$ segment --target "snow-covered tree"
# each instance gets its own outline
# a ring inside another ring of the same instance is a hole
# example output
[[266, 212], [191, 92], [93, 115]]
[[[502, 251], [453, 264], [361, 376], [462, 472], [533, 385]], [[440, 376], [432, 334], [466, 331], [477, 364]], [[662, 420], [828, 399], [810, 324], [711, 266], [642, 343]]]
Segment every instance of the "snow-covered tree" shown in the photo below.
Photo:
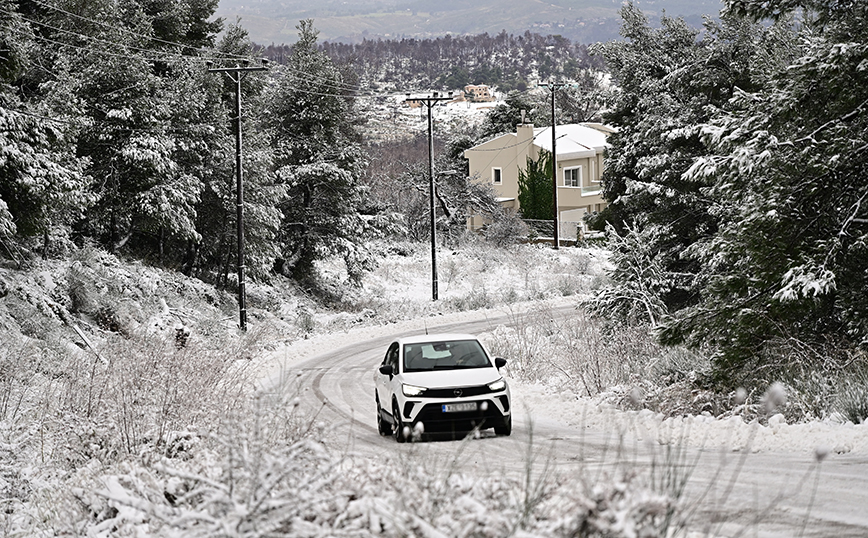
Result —
[[96, 202], [90, 212], [84, 230], [100, 239], [112, 250], [123, 247], [136, 234], [155, 237], [163, 232], [185, 238], [196, 238], [194, 208], [201, 185], [199, 178], [186, 174], [175, 158], [179, 145], [172, 129], [172, 109], [165, 93], [169, 84], [155, 74], [148, 59], [130, 50], [125, 57], [106, 56], [99, 51], [84, 53], [72, 63], [67, 74], [88, 124], [81, 132], [78, 142], [78, 154], [87, 157], [90, 162], [87, 172], [93, 177]]
[[275, 265], [277, 271], [290, 273], [299, 280], [306, 280], [314, 276], [314, 261], [337, 254], [345, 259], [350, 279], [356, 279], [374, 262], [363, 243], [370, 229], [362, 214], [365, 199], [360, 177], [363, 158], [355, 128], [353, 104], [348, 94], [353, 88], [345, 81], [341, 71], [326, 54], [316, 48], [317, 33], [309, 19], [298, 24], [299, 36], [286, 65], [279, 70], [279, 77], [270, 89], [268, 100], [268, 125], [279, 181], [286, 189], [286, 195], [279, 206], [284, 215], [279, 237], [283, 252]]
[[716, 201], [711, 211], [721, 224], [718, 233], [691, 248], [704, 267], [703, 300], [694, 308], [676, 315], [662, 335], [670, 342], [712, 343], [723, 350], [719, 365], [735, 372], [782, 343], [795, 342], [811, 357], [810, 368], [837, 358], [824, 350], [831, 343], [845, 362], [868, 348], [868, 215], [868, 160], [866, 156], [868, 93], [868, 6], [864, 2], [829, 0], [781, 0], [766, 2], [730, 0], [728, 11], [758, 19], [769, 17], [782, 20], [794, 13], [802, 17], [796, 58], [773, 70], [763, 88], [739, 88], [727, 109], [717, 109], [701, 133], [714, 153], [697, 160], [683, 176], [689, 180], [714, 182], [704, 193]]
[[611, 203], [601, 216], [622, 236], [628, 233], [645, 235], [669, 284], [658, 288], [667, 291], [662, 299], [668, 308], [675, 310], [695, 303], [699, 297], [699, 282], [695, 276], [701, 271], [701, 261], [685, 248], [717, 233], [718, 217], [711, 210], [715, 202], [705, 192], [714, 182], [706, 176], [685, 174], [696, 159], [708, 153], [700, 128], [714, 109], [726, 109], [728, 101], [737, 88], [751, 88], [755, 85], [753, 57], [763, 52], [764, 32], [759, 26], [736, 18], [725, 18], [719, 23], [707, 22], [704, 37], [679, 19], [663, 17], [661, 29], [652, 29], [639, 9], [631, 3], [622, 8], [624, 41], [604, 44], [599, 49], [610, 67], [616, 88], [613, 104], [603, 120], [618, 129], [608, 140], [611, 145], [603, 178], [603, 194]]
[[0, 103], [0, 241], [4, 248], [0, 252], [16, 257], [14, 244], [33, 238], [39, 238], [43, 255], [47, 252], [51, 235], [58, 232], [65, 236], [64, 229], [81, 216], [81, 210], [89, 205], [89, 198], [85, 191], [86, 179], [81, 172], [81, 162], [75, 159], [70, 142], [74, 132], [69, 118], [60, 117], [52, 118], [53, 111], [39, 102], [28, 99], [26, 91], [22, 91], [36, 46], [33, 27], [14, 10], [14, 1], [0, 0]]

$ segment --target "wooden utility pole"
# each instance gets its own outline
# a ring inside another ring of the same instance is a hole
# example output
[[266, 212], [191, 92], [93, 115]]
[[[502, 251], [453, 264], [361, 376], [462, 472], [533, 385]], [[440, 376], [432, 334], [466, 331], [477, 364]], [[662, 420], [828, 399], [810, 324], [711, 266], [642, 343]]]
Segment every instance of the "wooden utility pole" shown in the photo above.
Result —
[[410, 98], [409, 93], [406, 100], [413, 100], [418, 101], [427, 107], [428, 131], [428, 160], [429, 182], [429, 203], [432, 269], [432, 301], [438, 300], [438, 282], [436, 252], [436, 229], [435, 196], [434, 162], [433, 153], [433, 126], [432, 107], [439, 102], [453, 100], [451, 91], [445, 96], [439, 95], [439, 92], [433, 92], [432, 96], [416, 97]]
[[[249, 72], [267, 70], [267, 67], [243, 67], [237, 66], [230, 68], [209, 68], [208, 72], [218, 72], [227, 74], [235, 84], [235, 118], [236, 156], [235, 160], [236, 176], [236, 205], [237, 259], [238, 289], [239, 317], [241, 331], [246, 331], [247, 327], [246, 295], [245, 282], [245, 248], [243, 218], [243, 173], [241, 96], [241, 82]], [[268, 60], [262, 60], [263, 66]]]
[[549, 89], [551, 94], [551, 118], [552, 140], [552, 173], [553, 195], [553, 213], [554, 217], [553, 236], [553, 249], [559, 249], [559, 212], [557, 173], [556, 130], [555, 97], [558, 90], [566, 86], [568, 84], [552, 82], [548, 83], [540, 84], [541, 87], [545, 87]]

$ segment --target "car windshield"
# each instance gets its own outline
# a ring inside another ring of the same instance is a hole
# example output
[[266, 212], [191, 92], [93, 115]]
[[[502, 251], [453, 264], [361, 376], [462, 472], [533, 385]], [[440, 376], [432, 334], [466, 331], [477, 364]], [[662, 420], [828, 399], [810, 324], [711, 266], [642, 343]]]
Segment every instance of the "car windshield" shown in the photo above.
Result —
[[413, 344], [406, 344], [403, 349], [404, 365], [404, 372], [419, 372], [437, 370], [444, 370], [487, 367], [491, 364], [486, 354], [477, 340], [457, 340], [455, 341], [432, 342]]

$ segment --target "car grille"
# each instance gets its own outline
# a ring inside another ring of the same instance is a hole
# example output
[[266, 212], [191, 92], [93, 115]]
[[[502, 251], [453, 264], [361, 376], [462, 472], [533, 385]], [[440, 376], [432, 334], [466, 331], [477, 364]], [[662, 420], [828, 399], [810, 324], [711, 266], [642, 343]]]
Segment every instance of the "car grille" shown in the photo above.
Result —
[[[466, 432], [476, 427], [488, 428], [504, 423], [504, 416], [492, 402], [488, 401], [484, 411], [481, 406], [475, 411], [448, 413], [442, 412], [442, 404], [425, 404], [414, 420], [424, 424], [425, 432], [430, 433], [456, 431]], [[486, 401], [479, 401], [480, 405]]]
[[457, 398], [470, 397], [488, 394], [492, 392], [486, 384], [481, 386], [463, 387], [432, 389], [427, 390], [420, 396], [428, 398]]

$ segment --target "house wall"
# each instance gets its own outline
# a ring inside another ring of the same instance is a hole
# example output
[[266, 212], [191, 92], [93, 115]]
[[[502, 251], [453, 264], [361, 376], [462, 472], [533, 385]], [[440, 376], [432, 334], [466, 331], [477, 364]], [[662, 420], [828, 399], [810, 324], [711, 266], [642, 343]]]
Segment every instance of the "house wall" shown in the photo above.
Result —
[[[502, 202], [504, 206], [518, 208], [518, 167], [525, 168], [528, 156], [536, 159], [539, 151], [533, 144], [533, 125], [518, 125], [515, 134], [507, 134], [465, 151], [465, 156], [468, 160], [471, 174], [478, 174], [477, 181], [491, 185], [497, 196], [502, 199], [510, 199]], [[494, 169], [501, 169], [501, 184], [493, 184]]]
[[[522, 124], [517, 126], [515, 134], [507, 134], [467, 150], [464, 155], [468, 160], [471, 174], [478, 174], [477, 181], [491, 185], [504, 207], [518, 211], [518, 170], [526, 168], [527, 158], [538, 159], [539, 147], [534, 144], [534, 127], [530, 124]], [[573, 219], [583, 211], [589, 213], [601, 210], [607, 204], [601, 195], [600, 180], [604, 166], [602, 152], [595, 156], [576, 159], [563, 159], [558, 161], [557, 167], [559, 215], [568, 212], [564, 217]], [[575, 167], [581, 167], [581, 187], [564, 186], [564, 171]], [[473, 229], [482, 226], [482, 220], [479, 216], [469, 219], [468, 225]], [[493, 171], [496, 167], [501, 170], [501, 184], [493, 184]]]
[[[600, 153], [596, 157], [558, 161], [558, 202], [561, 213], [577, 209], [584, 209], [588, 214], [602, 209], [606, 203], [602, 197], [600, 179], [602, 175], [603, 161]], [[581, 168], [581, 186], [565, 186], [565, 170], [577, 168]]]

